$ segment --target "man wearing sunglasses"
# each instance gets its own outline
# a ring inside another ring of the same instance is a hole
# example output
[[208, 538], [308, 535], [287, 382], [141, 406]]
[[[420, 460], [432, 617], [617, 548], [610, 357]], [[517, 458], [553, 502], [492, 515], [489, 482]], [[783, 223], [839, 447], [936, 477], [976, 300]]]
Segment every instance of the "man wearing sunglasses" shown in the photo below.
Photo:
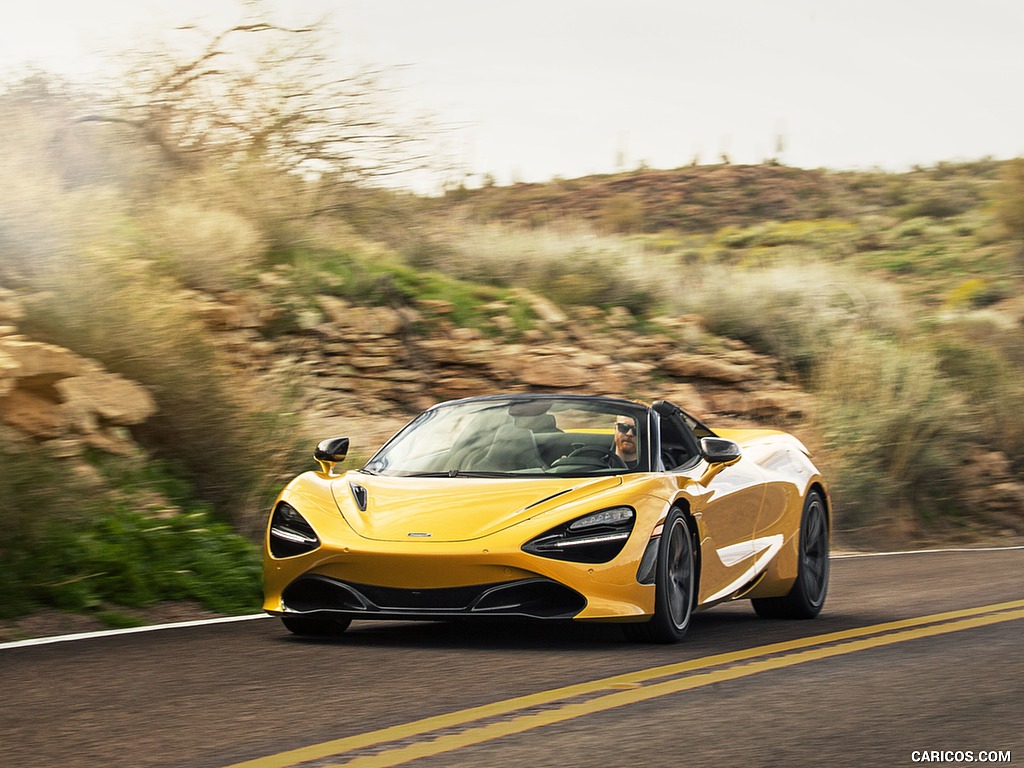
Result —
[[614, 438], [615, 452], [626, 464], [630, 469], [637, 466], [637, 427], [635, 421], [631, 417], [619, 415], [616, 419]]

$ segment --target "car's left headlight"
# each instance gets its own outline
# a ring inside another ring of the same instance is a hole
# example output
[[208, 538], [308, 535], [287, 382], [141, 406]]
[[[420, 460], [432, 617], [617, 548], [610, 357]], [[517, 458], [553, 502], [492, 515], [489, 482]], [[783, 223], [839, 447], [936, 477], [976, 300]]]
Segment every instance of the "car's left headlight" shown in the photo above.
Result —
[[607, 563], [621, 552], [633, 528], [636, 512], [630, 507], [618, 506], [597, 511], [558, 526], [527, 542], [521, 549], [531, 554], [555, 559], [587, 563]]
[[276, 506], [272, 515], [269, 530], [269, 547], [272, 555], [277, 558], [284, 558], [306, 553], [315, 550], [320, 544], [319, 538], [310, 524], [295, 508], [285, 502], [281, 501]]

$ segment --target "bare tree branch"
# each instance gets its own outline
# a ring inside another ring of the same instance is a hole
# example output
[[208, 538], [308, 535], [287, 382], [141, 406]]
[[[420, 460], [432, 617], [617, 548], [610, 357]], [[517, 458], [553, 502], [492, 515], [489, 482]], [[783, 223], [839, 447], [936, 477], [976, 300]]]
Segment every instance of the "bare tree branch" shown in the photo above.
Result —
[[[279, 165], [286, 171], [342, 175], [370, 180], [423, 166], [426, 153], [410, 151], [422, 141], [421, 126], [410, 128], [382, 103], [387, 90], [381, 84], [380, 71], [366, 69], [338, 75], [337, 64], [317, 50], [319, 27], [290, 28], [259, 22], [234, 26], [211, 35], [197, 53], [183, 57], [179, 54], [149, 55], [131, 78], [133, 85], [104, 109], [79, 117], [80, 122], [106, 122], [135, 128], [175, 167], [198, 167], [204, 163], [229, 163], [243, 156]], [[254, 44], [247, 48], [232, 41], [244, 35]], [[200, 34], [194, 26], [179, 28], [185, 34]]]

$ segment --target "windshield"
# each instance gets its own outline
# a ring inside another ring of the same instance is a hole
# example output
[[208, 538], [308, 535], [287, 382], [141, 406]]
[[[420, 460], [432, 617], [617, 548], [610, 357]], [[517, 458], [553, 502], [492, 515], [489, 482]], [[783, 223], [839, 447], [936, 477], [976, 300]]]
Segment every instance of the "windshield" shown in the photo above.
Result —
[[421, 414], [377, 453], [363, 469], [384, 475], [446, 476], [603, 475], [649, 470], [647, 408], [630, 402], [599, 398], [565, 398], [546, 396], [470, 399], [437, 406]]

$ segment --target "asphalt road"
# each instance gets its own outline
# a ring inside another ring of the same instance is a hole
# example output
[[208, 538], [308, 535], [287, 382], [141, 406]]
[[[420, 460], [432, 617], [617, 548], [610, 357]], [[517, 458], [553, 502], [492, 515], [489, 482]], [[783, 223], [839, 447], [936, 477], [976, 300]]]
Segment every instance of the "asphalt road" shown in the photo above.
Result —
[[831, 595], [817, 621], [768, 621], [757, 618], [746, 601], [697, 615], [685, 642], [675, 647], [628, 644], [613, 626], [459, 625], [429, 623], [357, 623], [339, 640], [317, 642], [292, 638], [274, 619], [265, 619], [0, 650], [0, 766], [131, 766], [217, 768], [246, 764], [247, 768], [410, 765], [414, 768], [496, 768], [506, 766], [887, 766], [1024, 763], [1024, 550], [891, 555], [833, 560]]

